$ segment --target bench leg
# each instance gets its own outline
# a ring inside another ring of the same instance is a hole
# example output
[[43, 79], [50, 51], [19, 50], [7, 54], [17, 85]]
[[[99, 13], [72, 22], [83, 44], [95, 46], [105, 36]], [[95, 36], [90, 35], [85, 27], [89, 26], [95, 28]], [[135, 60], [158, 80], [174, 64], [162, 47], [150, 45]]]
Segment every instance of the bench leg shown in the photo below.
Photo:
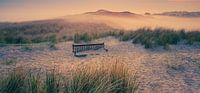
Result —
[[108, 52], [108, 49], [104, 48], [105, 51]]
[[76, 56], [76, 52], [74, 52], [74, 56]]

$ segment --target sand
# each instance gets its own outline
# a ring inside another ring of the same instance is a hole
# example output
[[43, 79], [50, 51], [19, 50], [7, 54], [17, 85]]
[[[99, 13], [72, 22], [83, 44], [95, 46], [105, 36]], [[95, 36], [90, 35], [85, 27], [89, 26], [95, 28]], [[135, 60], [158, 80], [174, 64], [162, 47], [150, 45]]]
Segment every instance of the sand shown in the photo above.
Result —
[[[109, 62], [107, 63], [114, 62], [121, 62], [125, 63], [129, 66], [133, 73], [137, 72], [138, 80], [140, 81], [140, 85], [138, 93], [200, 93], [200, 46], [193, 46], [178, 44], [180, 45], [173, 45], [170, 50], [163, 50], [162, 48], [152, 49], [145, 49], [140, 45], [135, 45], [130, 42], [121, 42], [116, 39], [112, 37], [108, 37], [94, 41], [92, 42], [99, 42], [97, 43], [105, 42], [106, 48], [110, 51], [106, 52], [103, 50], [94, 51], [90, 51], [86, 52], [87, 56], [82, 58], [78, 58], [73, 56], [72, 49], [72, 42], [67, 42], [59, 43], [55, 46], [59, 49], [54, 50], [47, 47], [36, 46], [28, 51], [23, 49], [23, 47], [0, 47], [0, 69], [1, 77], [5, 76], [15, 68], [21, 66], [27, 69], [33, 69], [31, 73], [39, 72], [41, 74], [54, 68], [58, 69], [61, 73], [65, 73], [70, 71], [75, 66], [79, 66], [83, 64], [99, 64]], [[11, 64], [4, 64], [4, 59], [11, 59], [15, 61]], [[174, 66], [178, 66], [177, 69], [173, 69]]]

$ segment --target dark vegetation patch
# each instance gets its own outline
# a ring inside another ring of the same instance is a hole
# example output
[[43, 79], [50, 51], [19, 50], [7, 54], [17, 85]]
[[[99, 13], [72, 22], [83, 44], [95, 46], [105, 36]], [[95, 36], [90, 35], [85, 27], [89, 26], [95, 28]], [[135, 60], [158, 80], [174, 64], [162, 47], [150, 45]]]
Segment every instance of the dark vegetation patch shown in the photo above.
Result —
[[2, 59], [0, 60], [1, 64], [6, 65], [11, 65], [16, 63], [17, 62], [17, 58], [4, 58], [6, 59]]
[[183, 72], [185, 68], [184, 67], [183, 65], [177, 64], [170, 64], [169, 63], [168, 68], [175, 71], [179, 71]]
[[[15, 44], [34, 43], [47, 42], [52, 41], [51, 37], [52, 38], [59, 42], [62, 41], [74, 40], [73, 39], [73, 37], [75, 33], [83, 34], [86, 32], [88, 33], [96, 31], [94, 32], [96, 33], [103, 32], [114, 31], [113, 28], [110, 27], [104, 24], [90, 23], [73, 22], [69, 22], [64, 20], [56, 19], [57, 20], [53, 20], [35, 21], [31, 22], [13, 23], [0, 23], [0, 43], [9, 44]], [[85, 39], [84, 36], [83, 38]]]
[[170, 75], [174, 77], [181, 73], [183, 73], [187, 70], [184, 64], [176, 63], [167, 63], [166, 68], [167, 66], [166, 72]]
[[151, 29], [147, 28], [143, 28], [135, 30], [128, 31], [122, 30], [114, 29], [108, 26], [102, 24], [100, 25], [88, 23], [87, 25], [79, 23], [79, 24], [68, 23], [64, 23], [61, 21], [52, 22], [50, 21], [49, 23], [35, 22], [37, 23], [21, 24], [12, 25], [10, 26], [0, 27], [0, 46], [4, 46], [1, 44], [18, 44], [33, 43], [50, 42], [54, 43], [58, 42], [69, 41], [73, 40], [76, 43], [89, 42], [92, 40], [109, 36], [112, 36], [122, 41], [132, 41], [132, 43], [136, 44], [140, 44], [144, 45], [145, 48], [154, 48], [159, 46], [163, 46], [163, 48], [168, 49], [169, 49], [169, 45], [174, 45], [182, 41], [186, 44], [192, 44], [196, 42], [200, 42], [200, 31], [193, 31], [177, 30], [161, 28]]
[[31, 47], [27, 46], [22, 46], [20, 50], [25, 52], [29, 52], [33, 50]]
[[195, 63], [194, 64], [196, 67], [197, 68], [193, 71], [196, 73], [200, 74], [200, 61], [199, 60], [195, 61], [191, 61]]
[[59, 33], [62, 28], [60, 25], [53, 23], [44, 24], [40, 23], [41, 24], [24, 24], [26, 25], [19, 24], [14, 25], [14, 24], [10, 26], [6, 27], [0, 29], [0, 43], [13, 44], [18, 44], [23, 43], [21, 44], [28, 43], [37, 43], [41, 42], [52, 41], [54, 39], [55, 39], [56, 34]]
[[196, 42], [200, 42], [200, 32], [198, 31], [194, 31], [188, 32], [183, 30], [177, 31], [176, 31], [172, 29], [157, 28], [157, 29], [142, 28], [137, 30], [131, 31], [122, 31], [118, 30], [114, 32], [109, 32], [94, 34], [87, 33], [81, 34], [75, 34], [74, 38], [74, 42], [77, 43], [82, 42], [80, 41], [87, 42], [88, 42], [92, 40], [100, 38], [109, 36], [113, 36], [113, 37], [117, 38], [122, 41], [132, 41], [133, 44], [140, 44], [144, 45], [145, 48], [154, 48], [159, 46], [163, 46], [163, 48], [168, 49], [169, 49], [169, 45], [175, 45], [182, 41], [184, 41], [185, 44], [192, 44]]

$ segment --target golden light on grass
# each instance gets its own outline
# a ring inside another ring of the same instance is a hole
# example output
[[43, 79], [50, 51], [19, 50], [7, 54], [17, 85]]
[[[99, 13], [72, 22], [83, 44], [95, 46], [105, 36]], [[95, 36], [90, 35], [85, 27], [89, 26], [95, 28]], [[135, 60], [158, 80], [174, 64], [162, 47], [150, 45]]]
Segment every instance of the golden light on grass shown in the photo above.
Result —
[[[34, 76], [30, 73], [26, 72], [21, 69], [19, 69], [10, 74], [7, 78], [3, 79], [2, 78], [1, 86], [1, 90], [0, 88], [1, 93], [14, 93], [12, 92], [21, 93], [21, 92], [34, 93], [42, 92], [49, 93], [57, 93], [61, 92], [68, 93], [135, 93], [138, 89], [139, 84], [135, 75], [128, 68], [124, 63], [116, 62], [112, 62], [114, 63], [102, 64], [88, 64], [75, 67], [74, 70], [69, 73], [65, 76], [61, 74], [57, 74], [56, 69], [51, 72], [47, 72], [44, 79], [38, 78], [38, 76]], [[41, 81], [43, 82], [38, 82]]]

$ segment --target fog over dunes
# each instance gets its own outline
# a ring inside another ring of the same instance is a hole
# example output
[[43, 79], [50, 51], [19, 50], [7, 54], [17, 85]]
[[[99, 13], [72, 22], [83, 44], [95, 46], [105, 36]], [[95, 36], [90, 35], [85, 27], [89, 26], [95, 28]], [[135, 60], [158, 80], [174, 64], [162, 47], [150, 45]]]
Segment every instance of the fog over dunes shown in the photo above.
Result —
[[133, 13], [127, 11], [123, 12], [114, 12], [106, 10], [99, 10], [95, 12], [88, 12], [83, 14], [67, 16], [66, 16], [62, 18], [69, 21], [78, 22], [93, 22], [104, 23], [112, 27], [122, 29], [129, 29], [127, 30], [133, 29], [137, 29], [143, 27], [157, 28], [159, 27], [175, 29], [179, 29], [194, 30], [199, 30], [200, 28], [199, 23], [200, 25], [200, 17], [175, 17], [171, 16], [155, 15], [141, 15]]
[[160, 15], [169, 16], [182, 17], [200, 17], [200, 12], [195, 12], [181, 11], [174, 11], [170, 12], [157, 13], [154, 15]]
[[[61, 32], [67, 33], [82, 32], [94, 31], [94, 32], [98, 30], [98, 33], [101, 29], [102, 31], [104, 30], [108, 31], [113, 28], [116, 29], [134, 30], [140, 28], [146, 27], [154, 29], [155, 28], [160, 28], [158, 27], [173, 29], [178, 30], [182, 29], [189, 30], [200, 30], [200, 25], [199, 27], [200, 21], [200, 17], [179, 17], [169, 16], [149, 14], [147, 15], [143, 15], [129, 12], [129, 11], [116, 12], [105, 10], [97, 10], [99, 11], [92, 12], [88, 12], [80, 14], [70, 15], [62, 17], [60, 17], [56, 19], [45, 20], [33, 21], [23, 22], [13, 23], [5, 22], [0, 23], [0, 30], [2, 30], [2, 28], [11, 28], [15, 27], [16, 28], [20, 27], [24, 27], [28, 25], [34, 25], [34, 27], [42, 26], [40, 25], [43, 24], [50, 24], [57, 25], [61, 28]], [[18, 29], [13, 29], [16, 30]]]

